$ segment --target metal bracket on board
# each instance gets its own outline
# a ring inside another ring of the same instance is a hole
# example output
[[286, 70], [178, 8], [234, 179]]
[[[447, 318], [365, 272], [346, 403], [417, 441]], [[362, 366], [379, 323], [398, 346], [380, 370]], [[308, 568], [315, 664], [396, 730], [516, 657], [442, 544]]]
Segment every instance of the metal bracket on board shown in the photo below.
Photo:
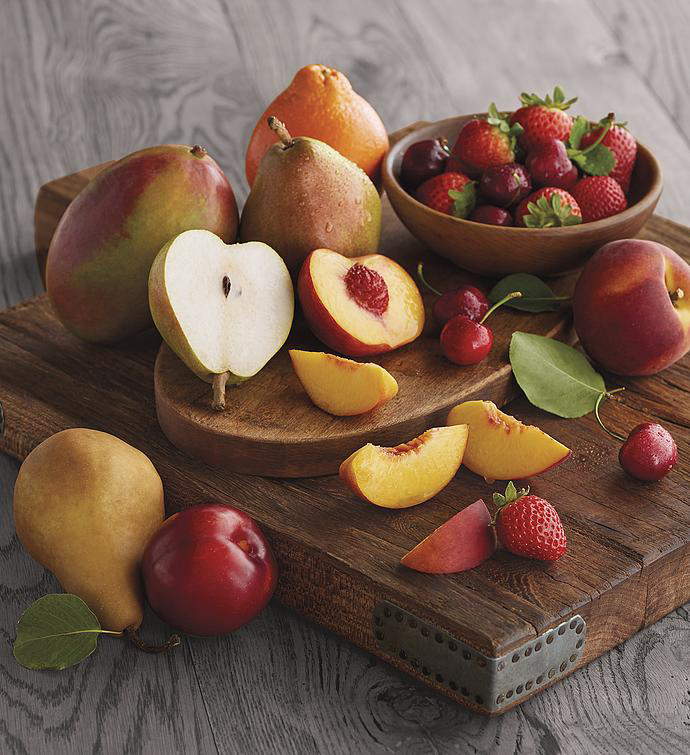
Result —
[[581, 657], [586, 639], [586, 622], [579, 614], [572, 617], [508, 654], [498, 657], [484, 655], [436, 626], [387, 601], [380, 601], [374, 609], [373, 628], [377, 646], [382, 652], [410, 666], [411, 670], [449, 688], [455, 695], [488, 713], [497, 713], [568, 673]]

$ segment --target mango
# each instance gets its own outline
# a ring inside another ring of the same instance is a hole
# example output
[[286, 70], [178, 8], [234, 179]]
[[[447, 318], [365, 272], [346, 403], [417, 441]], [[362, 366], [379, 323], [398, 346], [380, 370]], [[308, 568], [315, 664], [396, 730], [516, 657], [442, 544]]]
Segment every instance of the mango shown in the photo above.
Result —
[[173, 237], [186, 230], [203, 229], [211, 231], [228, 243], [235, 241], [238, 225], [238, 210], [231, 185], [216, 162], [199, 146], [164, 145], [141, 150], [123, 158], [99, 174], [77, 195], [62, 217], [50, 244], [46, 266], [46, 288], [54, 311], [66, 328], [85, 341], [113, 344], [152, 325], [148, 302], [148, 273], [157, 253]]

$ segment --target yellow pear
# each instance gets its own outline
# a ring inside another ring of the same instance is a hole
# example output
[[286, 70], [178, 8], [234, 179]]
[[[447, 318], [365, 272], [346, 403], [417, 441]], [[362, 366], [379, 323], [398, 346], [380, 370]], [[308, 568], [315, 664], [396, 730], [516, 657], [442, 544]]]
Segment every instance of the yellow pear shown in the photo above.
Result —
[[139, 569], [145, 546], [164, 519], [164, 499], [162, 482], [152, 463], [143, 453], [110, 434], [89, 429], [76, 428], [60, 432], [46, 439], [27, 456], [20, 469], [14, 491], [14, 520], [19, 539], [31, 556], [55, 575], [65, 591], [80, 596], [94, 612], [104, 628], [117, 631], [140, 626], [143, 614], [143, 595]]

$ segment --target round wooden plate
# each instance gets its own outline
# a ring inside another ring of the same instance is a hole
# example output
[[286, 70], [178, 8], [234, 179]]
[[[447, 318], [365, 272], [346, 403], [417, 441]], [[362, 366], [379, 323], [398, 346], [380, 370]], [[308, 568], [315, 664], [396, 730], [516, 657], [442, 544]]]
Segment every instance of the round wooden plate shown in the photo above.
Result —
[[[533, 315], [502, 307], [488, 321], [494, 332], [494, 346], [487, 360], [473, 367], [452, 366], [440, 353], [437, 329], [430, 312], [435, 296], [424, 292], [428, 321], [423, 335], [413, 343], [372, 360], [386, 368], [398, 381], [399, 393], [391, 402], [367, 414], [348, 418], [332, 416], [313, 406], [293, 371], [286, 349], [293, 347], [325, 351], [298, 316], [287, 344], [258, 375], [237, 386], [227, 386], [225, 412], [219, 413], [211, 408], [211, 386], [198, 378], [163, 344], [155, 364], [155, 398], [160, 425], [171, 442], [184, 452], [207, 463], [245, 474], [282, 477], [306, 477], [336, 473], [342, 460], [365, 444], [394, 445], [410, 440], [428, 428], [444, 424], [448, 411], [459, 402], [474, 398], [489, 399], [501, 406], [515, 394], [507, 352], [512, 331], [521, 330], [549, 336], [563, 336], [569, 327], [569, 309]], [[438, 289], [449, 290], [465, 282], [473, 282], [488, 292], [493, 282], [467, 274], [428, 251], [401, 225], [384, 196], [382, 253], [396, 259], [413, 274], [420, 259], [424, 260], [427, 277]], [[551, 282], [557, 293], [570, 293], [574, 284], [574, 276]]]

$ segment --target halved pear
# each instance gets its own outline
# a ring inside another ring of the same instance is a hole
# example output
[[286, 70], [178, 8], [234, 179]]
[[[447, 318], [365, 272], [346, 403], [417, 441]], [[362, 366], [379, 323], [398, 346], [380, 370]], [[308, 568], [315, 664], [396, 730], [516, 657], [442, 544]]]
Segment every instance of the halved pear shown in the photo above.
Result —
[[161, 249], [152, 266], [149, 277], [149, 304], [154, 321], [165, 342], [190, 369], [202, 379], [213, 383], [213, 407], [222, 411], [225, 405], [225, 386], [227, 382], [238, 382], [256, 374], [283, 345], [290, 331], [294, 312], [294, 293], [290, 275], [281, 257], [266, 244], [259, 242], [227, 245], [213, 233], [203, 230], [191, 230], [179, 234]]

